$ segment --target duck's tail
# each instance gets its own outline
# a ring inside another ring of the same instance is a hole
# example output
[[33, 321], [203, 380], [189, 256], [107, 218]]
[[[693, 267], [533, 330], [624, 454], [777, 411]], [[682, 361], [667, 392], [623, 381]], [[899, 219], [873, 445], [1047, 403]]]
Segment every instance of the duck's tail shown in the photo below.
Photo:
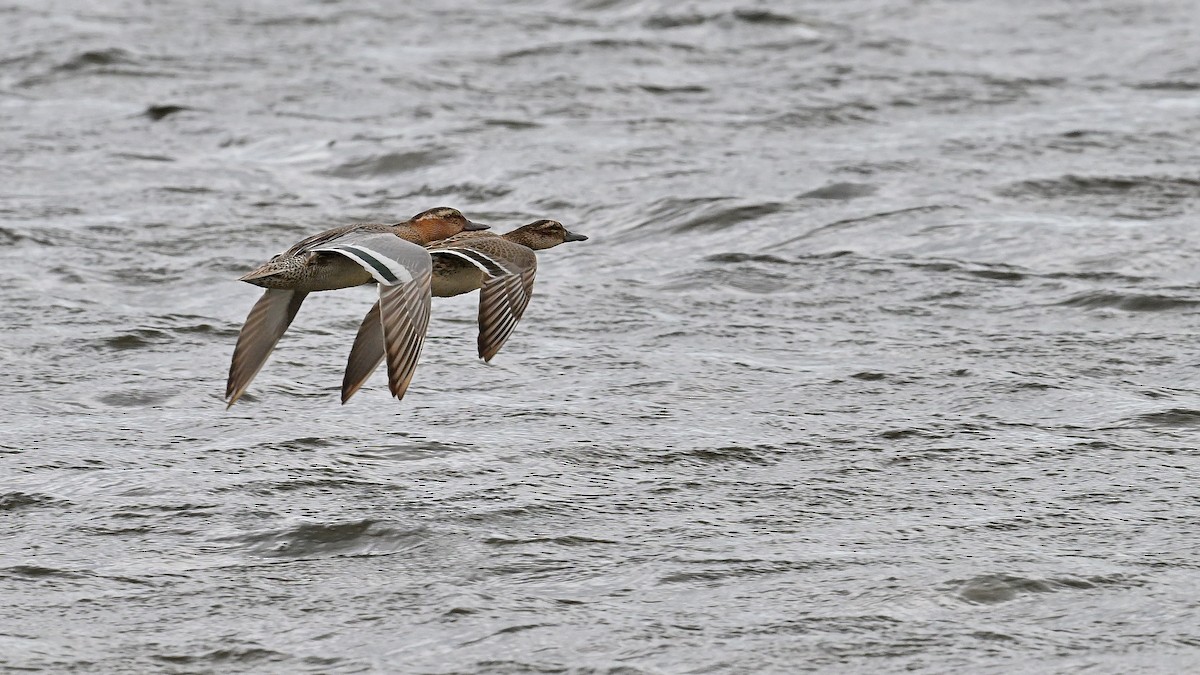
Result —
[[292, 288], [295, 284], [295, 279], [298, 268], [293, 259], [273, 260], [263, 264], [254, 270], [242, 276], [239, 280], [261, 287], [283, 289]]

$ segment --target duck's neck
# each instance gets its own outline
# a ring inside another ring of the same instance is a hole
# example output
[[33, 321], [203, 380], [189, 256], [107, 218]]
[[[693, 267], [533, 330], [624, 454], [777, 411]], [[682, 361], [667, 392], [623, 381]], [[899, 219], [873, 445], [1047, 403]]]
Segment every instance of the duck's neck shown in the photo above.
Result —
[[519, 228], [504, 235], [505, 239], [522, 245], [534, 250], [540, 250], [550, 247], [545, 244], [544, 238], [521, 228]]

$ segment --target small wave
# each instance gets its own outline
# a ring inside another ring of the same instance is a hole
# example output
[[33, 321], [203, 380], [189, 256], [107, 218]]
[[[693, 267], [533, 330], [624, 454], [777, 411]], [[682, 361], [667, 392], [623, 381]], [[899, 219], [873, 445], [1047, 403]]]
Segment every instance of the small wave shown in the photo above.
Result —
[[211, 188], [203, 186], [163, 186], [154, 189], [160, 192], [175, 194], [210, 194], [218, 192]]
[[696, 85], [676, 85], [678, 86], [662, 85], [640, 84], [637, 87], [648, 93], [659, 95], [684, 94], [691, 94], [706, 93], [710, 91], [707, 87]]
[[451, 158], [452, 154], [447, 149], [437, 149], [403, 152], [391, 152], [354, 159], [321, 172], [324, 175], [341, 178], [358, 178], [374, 176], [385, 176], [414, 171], [439, 164]]
[[402, 529], [368, 519], [355, 521], [304, 523], [281, 529], [258, 532], [226, 539], [256, 555], [273, 558], [299, 559], [316, 557], [382, 555], [410, 548], [423, 540], [424, 528]]
[[885, 373], [869, 371], [864, 371], [853, 374], [849, 377], [864, 381], [879, 381], [887, 379], [888, 375]]
[[877, 106], [859, 101], [850, 101], [845, 103], [827, 105], [805, 106], [796, 106], [786, 112], [772, 115], [762, 119], [761, 123], [771, 128], [805, 128], [810, 127], [821, 128], [874, 122], [874, 115], [878, 110]]
[[626, 39], [590, 39], [550, 44], [507, 52], [499, 56], [498, 61], [503, 63], [537, 57], [582, 56], [599, 53], [623, 52], [627, 57], [630, 52], [640, 51], [657, 52], [668, 50], [687, 52], [699, 51], [698, 47], [692, 45], [658, 40]]
[[732, 198], [724, 197], [678, 199], [672, 198], [660, 200], [647, 210], [647, 216], [634, 227], [641, 229], [649, 227], [677, 234], [691, 232], [716, 231], [756, 220], [786, 210], [787, 204], [775, 202], [767, 202], [751, 204], [729, 204]]
[[1157, 91], [1178, 91], [1187, 92], [1200, 91], [1200, 81], [1192, 80], [1157, 80], [1137, 83], [1132, 86], [1137, 89]]
[[99, 396], [97, 400], [101, 403], [112, 407], [133, 408], [146, 408], [164, 404], [174, 396], [175, 392], [163, 391], [151, 391], [143, 389], [116, 392]]
[[[888, 222], [893, 222], [898, 225], [911, 222], [918, 219], [923, 219], [932, 214], [945, 211], [954, 211], [961, 210], [961, 206], [933, 204], [905, 208], [882, 212], [830, 222], [785, 240], [773, 244], [771, 248], [786, 246], [794, 243], [839, 231], [865, 226], [876, 226], [881, 223]], [[837, 251], [838, 256], [848, 254], [847, 252]]]
[[157, 154], [135, 153], [121, 152], [117, 152], [112, 155], [117, 158], [141, 161], [164, 162], [177, 162], [176, 158], [170, 156]]
[[44, 495], [27, 493], [16, 491], [17, 492], [0, 493], [0, 512], [7, 511], [12, 511], [29, 507], [41, 506], [58, 502], [57, 499]]
[[799, 571], [808, 572], [820, 564], [803, 561], [751, 559], [701, 559], [699, 560], [677, 560], [677, 562], [693, 568], [667, 574], [660, 578], [659, 584], [684, 583], [715, 581], [728, 578], [742, 578]]
[[1137, 276], [1118, 272], [1106, 271], [1071, 271], [1069, 272], [1055, 272], [1041, 275], [1048, 279], [1066, 279], [1097, 282], [1112, 282], [1134, 284], [1146, 281], [1148, 277]]
[[798, 20], [791, 16], [759, 8], [741, 8], [726, 12], [703, 14], [692, 12], [673, 14], [657, 14], [646, 19], [643, 23], [644, 28], [667, 30], [694, 26], [731, 19], [735, 22], [759, 26], [784, 26], [796, 24]]
[[503, 197], [513, 192], [511, 187], [502, 185], [492, 185], [468, 182], [462, 183], [431, 185], [426, 184], [403, 195], [405, 199], [413, 197], [442, 197], [447, 196], [470, 202], [482, 202]]
[[1169, 190], [1176, 188], [1182, 190], [1179, 194], [1193, 195], [1200, 192], [1200, 181], [1192, 179], [1169, 177], [1143, 176], [1082, 176], [1069, 174], [1059, 178], [1026, 180], [1014, 183], [1000, 190], [1003, 196], [1035, 196], [1039, 197], [1121, 195], [1140, 189]]
[[1049, 77], [1043, 78], [1003, 77], [985, 73], [938, 69], [912, 72], [913, 85], [888, 101], [887, 105], [904, 108], [967, 110], [981, 106], [990, 106], [1010, 104], [1030, 99], [1038, 89], [1055, 89], [1063, 86], [1064, 78]]
[[965, 275], [976, 278], [997, 281], [1020, 281], [1025, 279], [1031, 274], [1005, 264], [992, 264], [964, 262], [953, 260], [933, 260], [931, 261], [916, 261], [902, 262], [905, 266], [917, 269], [938, 272], [947, 272]]
[[972, 276], [985, 279], [1003, 281], [1017, 281], [1025, 279], [1027, 275], [1020, 272], [1010, 270], [988, 269], [978, 269], [974, 270], [967, 270], [966, 273]]
[[1167, 427], [1193, 427], [1200, 426], [1200, 410], [1181, 408], [1174, 408], [1166, 410], [1137, 415], [1135, 420], [1145, 425]]
[[734, 252], [707, 255], [703, 260], [707, 262], [725, 264], [733, 264], [749, 262], [753, 262], [773, 264], [784, 264], [788, 265], [795, 264], [794, 262], [778, 256], [766, 254], [757, 254]]
[[997, 604], [1010, 601], [1022, 595], [1037, 593], [1049, 593], [1070, 590], [1084, 590], [1113, 585], [1137, 585], [1124, 575], [1080, 577], [1065, 576], [1042, 579], [1027, 578], [1006, 574], [985, 574], [965, 580], [950, 582], [954, 594], [958, 599], [971, 604]]
[[556, 537], [541, 537], [520, 539], [492, 537], [486, 539], [482, 542], [489, 545], [505, 547], [535, 544], [548, 544], [567, 547], [578, 546], [590, 546], [596, 544], [617, 544], [616, 540], [602, 539], [571, 535]]
[[732, 12], [732, 16], [738, 20], [747, 23], [759, 25], [788, 25], [797, 23], [796, 19], [790, 16], [758, 8], [752, 9], [737, 9]]
[[652, 16], [646, 19], [643, 23], [644, 27], [652, 29], [670, 29], [700, 25], [712, 20], [715, 15], [708, 15], [696, 13], [682, 13], [680, 14], [661, 14]]
[[101, 348], [119, 351], [142, 349], [167, 342], [171, 339], [164, 331], [153, 329], [139, 329], [132, 332], [102, 339], [98, 343]]
[[36, 565], [21, 564], [0, 568], [0, 576], [18, 576], [32, 578], [54, 578], [75, 579], [84, 577], [85, 575], [67, 570]]
[[1187, 177], [1146, 175], [1142, 176], [1085, 176], [1069, 174], [1057, 178], [1024, 180], [1009, 184], [996, 190], [999, 196], [1024, 200], [1035, 199], [1066, 202], [1072, 211], [1101, 214], [1107, 217], [1149, 219], [1176, 216], [1186, 212], [1200, 197], [1200, 180]]
[[1144, 312], [1167, 311], [1190, 308], [1200, 304], [1200, 300], [1190, 298], [1176, 297], [1157, 294], [1143, 294], [1124, 292], [1100, 291], [1092, 291], [1075, 295], [1059, 303], [1058, 305], [1088, 308], [1111, 308], [1134, 312]]
[[158, 654], [151, 657], [155, 660], [170, 664], [194, 666], [206, 664], [223, 664], [228, 667], [234, 664], [261, 664], [284, 661], [290, 659], [289, 655], [256, 646], [246, 646], [244, 647], [229, 647], [196, 654]]
[[1178, 141], [1182, 143], [1187, 141], [1167, 132], [1160, 132], [1152, 134], [1143, 134], [1105, 130], [1081, 128], [1063, 132], [1055, 133], [1041, 139], [1047, 148], [1074, 153], [1090, 151], [1100, 148], [1126, 152], [1136, 147], [1156, 148], [1159, 143]]
[[443, 458], [450, 453], [469, 451], [471, 446], [464, 444], [451, 444], [428, 440], [415, 440], [405, 444], [359, 449], [345, 453], [345, 457], [356, 460], [375, 461], [419, 461], [434, 458], [438, 459]]
[[25, 236], [7, 228], [0, 227], [0, 246], [9, 246], [14, 245], [26, 238]]
[[[123, 48], [113, 47], [112, 48], [88, 50], [77, 54], [43, 72], [26, 77], [17, 83], [17, 87], [33, 87], [45, 84], [61, 78], [89, 77], [93, 76], [144, 77], [178, 77], [178, 71], [171, 69], [178, 66], [168, 58], [158, 58], [139, 56]], [[152, 62], [167, 67], [159, 69], [153, 69], [149, 67]]]
[[879, 189], [874, 185], [845, 182], [841, 183], [835, 183], [800, 194], [797, 199], [806, 199], [848, 200], [872, 195]]
[[878, 437], [886, 440], [897, 441], [907, 439], [940, 439], [947, 438], [948, 434], [942, 433], [938, 433], [928, 429], [916, 428], [900, 428], [883, 431], [878, 433]]
[[498, 127], [513, 130], [518, 130], [535, 129], [543, 127], [543, 124], [530, 120], [521, 120], [505, 118], [491, 118], [483, 121], [484, 125]]
[[177, 113], [192, 110], [194, 109], [186, 106], [170, 104], [154, 105], [149, 106], [143, 111], [142, 115], [154, 121], [158, 121]]
[[62, 71], [71, 71], [101, 66], [106, 66], [120, 64], [132, 64], [137, 62], [132, 53], [124, 49], [114, 47], [105, 49], [85, 51], [76, 55], [59, 65], [56, 69]]
[[716, 287], [726, 287], [759, 294], [770, 294], [789, 291], [802, 281], [792, 274], [758, 268], [751, 265], [744, 265], [734, 269], [699, 270], [673, 275], [670, 279], [659, 286], [663, 290], [710, 290]]
[[670, 449], [653, 455], [648, 453], [642, 460], [647, 464], [674, 464], [699, 465], [738, 464], [764, 466], [775, 464], [787, 450], [781, 446], [761, 445], [751, 446], [734, 445], [710, 448]]

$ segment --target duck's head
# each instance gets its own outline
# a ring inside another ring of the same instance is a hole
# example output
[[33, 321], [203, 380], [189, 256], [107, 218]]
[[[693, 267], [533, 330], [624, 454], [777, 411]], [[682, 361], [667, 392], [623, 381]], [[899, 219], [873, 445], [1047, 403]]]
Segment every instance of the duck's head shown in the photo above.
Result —
[[589, 240], [587, 236], [571, 232], [564, 227], [562, 223], [552, 220], [538, 220], [520, 227], [504, 236], [509, 239], [515, 241], [535, 250], [547, 249], [568, 242]]
[[486, 230], [490, 226], [473, 222], [468, 219], [457, 209], [446, 207], [437, 207], [422, 212], [413, 217], [408, 224], [422, 234], [423, 238], [427, 241], [434, 241], [450, 237], [464, 231]]

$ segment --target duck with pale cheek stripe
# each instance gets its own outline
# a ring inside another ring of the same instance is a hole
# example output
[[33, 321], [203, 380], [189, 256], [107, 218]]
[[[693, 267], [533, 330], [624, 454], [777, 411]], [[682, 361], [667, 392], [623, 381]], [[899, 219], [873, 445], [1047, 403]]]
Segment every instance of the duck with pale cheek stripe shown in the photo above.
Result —
[[429, 321], [433, 260], [424, 245], [465, 232], [488, 228], [472, 222], [456, 209], [441, 207], [422, 212], [409, 220], [397, 224], [361, 223], [339, 227], [308, 237], [239, 279], [268, 289], [252, 309], [239, 335], [228, 376], [226, 398], [231, 407], [244, 393], [295, 316], [308, 292], [340, 289], [376, 282], [380, 285], [377, 318], [380, 329], [381, 360], [387, 355], [390, 391], [397, 399], [402, 398], [413, 376]]
[[[495, 356], [511, 334], [526, 308], [531, 297], [537, 262], [535, 251], [547, 249], [566, 242], [585, 241], [588, 237], [568, 231], [560, 222], [540, 219], [502, 235], [486, 232], [465, 232], [428, 245], [427, 249], [433, 260], [432, 279], [432, 296], [449, 297], [480, 289], [478, 354], [486, 362]], [[351, 351], [343, 383], [342, 398], [343, 404], [362, 386], [385, 357], [385, 332], [380, 330], [381, 305], [377, 302], [364, 318]]]

